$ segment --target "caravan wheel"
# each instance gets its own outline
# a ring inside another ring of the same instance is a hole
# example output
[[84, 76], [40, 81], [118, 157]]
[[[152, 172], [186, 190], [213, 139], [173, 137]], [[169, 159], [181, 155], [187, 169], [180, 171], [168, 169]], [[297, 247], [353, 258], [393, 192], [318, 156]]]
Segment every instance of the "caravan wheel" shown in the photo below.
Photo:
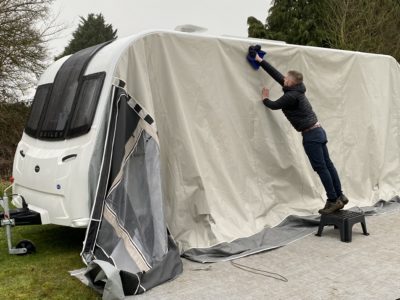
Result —
[[16, 246], [17, 250], [19, 248], [25, 248], [27, 250], [26, 253], [20, 254], [18, 255], [23, 255], [35, 253], [36, 252], [36, 248], [34, 244], [29, 240], [20, 240]]

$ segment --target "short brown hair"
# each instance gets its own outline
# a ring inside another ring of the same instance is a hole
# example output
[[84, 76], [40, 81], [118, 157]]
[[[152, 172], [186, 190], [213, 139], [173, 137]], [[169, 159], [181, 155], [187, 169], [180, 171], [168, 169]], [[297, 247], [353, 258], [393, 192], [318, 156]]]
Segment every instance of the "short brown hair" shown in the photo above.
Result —
[[289, 72], [288, 70], [288, 75], [290, 75], [294, 80], [297, 84], [298, 84], [303, 82], [303, 74], [299, 72], [294, 70], [290, 70]]

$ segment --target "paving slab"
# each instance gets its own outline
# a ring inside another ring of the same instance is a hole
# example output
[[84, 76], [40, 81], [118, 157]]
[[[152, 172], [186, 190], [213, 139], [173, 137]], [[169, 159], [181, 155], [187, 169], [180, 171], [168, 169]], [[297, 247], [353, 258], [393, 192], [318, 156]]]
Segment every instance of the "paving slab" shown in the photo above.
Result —
[[206, 264], [195, 263], [184, 259], [184, 273], [174, 280], [157, 287], [140, 296], [130, 297], [138, 300], [153, 299], [269, 299], [326, 299], [383, 299], [394, 300], [400, 298], [400, 213], [397, 212], [367, 217], [366, 220], [369, 236], [363, 236], [360, 223], [353, 226], [353, 239], [351, 243], [340, 242], [339, 231], [329, 227], [325, 227], [322, 237], [318, 237], [313, 234], [281, 248], [236, 260], [235, 262], [257, 269], [278, 273], [287, 278], [288, 283], [242, 270], [235, 267], [229, 262]]

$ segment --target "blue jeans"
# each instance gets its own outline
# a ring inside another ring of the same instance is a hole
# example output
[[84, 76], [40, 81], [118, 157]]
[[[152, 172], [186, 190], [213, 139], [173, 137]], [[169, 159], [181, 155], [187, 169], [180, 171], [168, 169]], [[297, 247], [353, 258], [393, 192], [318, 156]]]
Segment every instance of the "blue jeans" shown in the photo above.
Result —
[[303, 146], [312, 166], [313, 170], [318, 174], [327, 194], [328, 200], [333, 200], [342, 195], [341, 183], [337, 172], [335, 167], [333, 163], [330, 159], [328, 150], [327, 145], [327, 138], [325, 130], [323, 128], [319, 127], [303, 133]]

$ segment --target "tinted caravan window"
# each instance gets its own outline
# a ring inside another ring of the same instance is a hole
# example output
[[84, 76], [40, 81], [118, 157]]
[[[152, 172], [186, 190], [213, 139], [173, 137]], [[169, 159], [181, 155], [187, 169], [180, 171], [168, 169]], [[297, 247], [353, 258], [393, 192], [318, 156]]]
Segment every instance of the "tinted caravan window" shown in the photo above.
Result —
[[72, 116], [76, 100], [76, 95], [79, 91], [84, 72], [90, 60], [96, 52], [106, 44], [101, 44], [81, 50], [71, 56], [62, 64], [55, 77], [51, 94], [46, 105], [46, 112], [42, 118], [38, 137], [42, 139], [64, 139], [70, 119]]
[[79, 93], [77, 102], [71, 122], [71, 124], [68, 133], [68, 137], [71, 137], [83, 134], [89, 131], [93, 121], [101, 91], [105, 75], [104, 71], [103, 73], [99, 73], [93, 74], [83, 77], [83, 81]]
[[[68, 119], [70, 115], [72, 107], [74, 102], [75, 94], [78, 84], [77, 80], [71, 76], [62, 80], [55, 81], [51, 95], [48, 104], [39, 135], [39, 138], [63, 138], [64, 131], [65, 131]], [[66, 72], [61, 74], [62, 76], [70, 75]]]
[[[65, 60], [57, 72], [50, 89], [38, 88], [31, 114], [26, 127], [26, 132], [36, 138], [48, 140], [62, 140], [69, 136], [73, 133], [77, 134], [84, 133], [84, 128], [87, 132], [90, 128], [96, 107], [104, 76], [99, 74], [87, 76], [83, 75], [90, 61], [100, 49], [113, 41], [111, 41], [80, 50]], [[86, 102], [82, 103], [78, 100], [82, 99]], [[70, 129], [72, 124], [72, 132]], [[79, 111], [83, 112], [81, 115]]]
[[51, 90], [52, 84], [44, 84], [46, 85], [41, 85], [37, 88], [31, 108], [30, 114], [26, 125], [25, 132], [29, 135], [33, 137], [36, 135], [40, 121], [41, 116], [44, 109], [45, 104]]

